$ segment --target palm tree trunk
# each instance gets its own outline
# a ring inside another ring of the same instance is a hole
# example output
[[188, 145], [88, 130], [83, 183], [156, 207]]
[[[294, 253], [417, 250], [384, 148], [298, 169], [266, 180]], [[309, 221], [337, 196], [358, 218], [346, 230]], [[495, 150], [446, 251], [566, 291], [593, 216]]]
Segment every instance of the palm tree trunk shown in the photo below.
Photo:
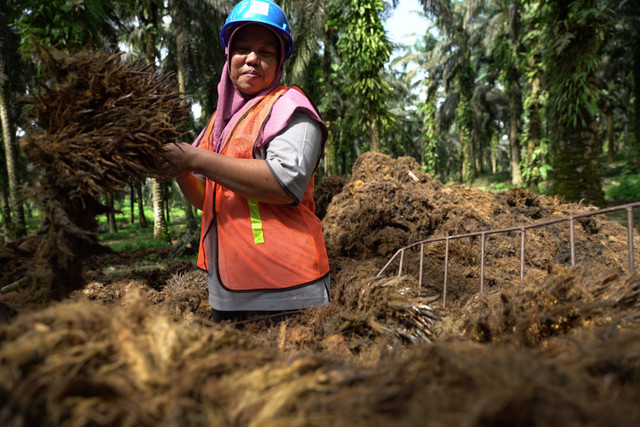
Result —
[[604, 194], [602, 190], [600, 178], [601, 177], [599, 160], [601, 145], [597, 135], [597, 126], [594, 122], [584, 128], [572, 129], [560, 129], [560, 135], [559, 148], [556, 152], [554, 164], [555, 173], [554, 192], [564, 197], [570, 201], [578, 201], [582, 200], [600, 206], [604, 206]]
[[106, 205], [108, 209], [107, 216], [108, 233], [117, 233], [117, 228], [114, 209], [114, 200], [113, 193], [109, 192], [106, 195]]
[[142, 181], [136, 181], [135, 186], [137, 195], [138, 205], [138, 220], [140, 228], [147, 228], [148, 226], [144, 211], [143, 200]]
[[[185, 216], [185, 220], [187, 232], [195, 230], [199, 227], [194, 213], [194, 209], [186, 197], [182, 194], [182, 200], [184, 208]], [[178, 185], [174, 179], [171, 184], [178, 195], [183, 193], [180, 190]]]
[[[187, 24], [182, 14], [184, 7], [179, 1], [175, 0], [170, 3], [170, 10], [175, 29], [176, 49], [177, 74], [180, 93], [186, 93], [186, 60], [184, 57], [185, 45], [187, 42]], [[186, 232], [189, 233], [197, 229], [197, 225], [191, 204], [184, 194], [179, 189], [177, 194], [181, 194], [182, 203], [185, 215]], [[174, 180], [172, 185], [177, 186]], [[167, 221], [169, 217], [167, 208]]]
[[474, 73], [470, 65], [471, 63], [470, 55], [467, 51], [467, 46], [466, 39], [459, 36], [462, 41], [460, 49], [464, 52], [464, 61], [465, 65], [457, 72], [456, 80], [459, 99], [456, 108], [456, 124], [459, 130], [460, 140], [460, 161], [461, 181], [468, 184], [472, 182], [477, 175], [477, 171], [474, 162], [474, 151], [472, 135], [474, 127], [474, 113], [472, 107], [472, 103], [474, 88]]
[[472, 123], [473, 125], [471, 133], [471, 146], [472, 152], [471, 152], [473, 168], [476, 171], [475, 176], [483, 171], [483, 166], [482, 151], [481, 142], [479, 136], [479, 132], [476, 119], [474, 119]]
[[539, 96], [540, 98], [541, 79], [539, 73], [538, 73], [532, 78], [531, 87], [530, 104], [528, 112], [527, 155], [531, 158], [536, 148], [539, 148], [542, 135], [542, 122], [540, 114], [540, 103]]
[[[511, 181], [512, 185], [521, 185], [523, 181], [520, 166], [520, 148], [519, 133], [520, 131], [519, 122], [522, 106], [521, 92], [519, 88], [520, 85], [521, 73], [515, 61], [508, 67], [507, 74], [508, 81], [507, 85], [508, 89], [509, 119], [510, 166], [511, 172]], [[509, 41], [511, 53], [514, 58], [517, 58], [520, 51], [521, 36], [520, 13], [520, 1], [512, 1], [508, 8], [509, 18]]]
[[459, 134], [460, 136], [460, 161], [461, 181], [468, 184], [472, 182], [475, 176], [474, 172], [472, 143], [468, 131], [461, 129]]
[[333, 129], [333, 122], [326, 122], [328, 130], [329, 128], [328, 137], [326, 143], [325, 142], [323, 161], [324, 159], [324, 166], [323, 170], [326, 177], [336, 175], [336, 161], [335, 163], [336, 155], [336, 142], [335, 137], [336, 135]]
[[[164, 214], [162, 192], [160, 183], [154, 178], [152, 178], [152, 192], [154, 219], [154, 238], [161, 238], [166, 239], [168, 235], [168, 229]], [[149, 27], [157, 28], [159, 16], [159, 3], [153, 0], [146, 3], [139, 17], [145, 28]], [[143, 34], [144, 40], [144, 47], [146, 60], [149, 64], [154, 65], [156, 56], [156, 42], [154, 32], [148, 31]]]
[[629, 163], [635, 166], [636, 170], [640, 170], [640, 47], [636, 44], [634, 51], [634, 58], [632, 70], [633, 80], [633, 89], [635, 104], [633, 109], [634, 113], [631, 121], [633, 124], [632, 130], [634, 134], [634, 138], [630, 138], [632, 142], [629, 159]]
[[154, 224], [153, 231], [154, 239], [158, 239], [169, 240], [168, 229], [164, 214], [162, 191], [161, 185], [155, 178], [152, 181], [153, 209], [154, 215]]
[[[26, 226], [23, 206], [19, 194], [19, 182], [18, 161], [17, 148], [10, 111], [9, 92], [5, 82], [0, 81], [0, 118], [2, 122], [2, 128], [6, 163], [8, 179], [9, 199], [9, 203], [11, 211], [11, 227], [13, 231], [13, 238], [17, 238], [26, 235]], [[0, 56], [0, 72], [4, 72], [4, 60]]]
[[378, 122], [378, 118], [374, 108], [374, 105], [370, 105], [369, 110], [369, 147], [371, 151], [378, 152], [380, 151], [380, 139]]
[[[335, 126], [336, 114], [335, 108], [329, 104], [324, 114], [324, 118], [328, 129], [328, 138], [325, 144], [324, 159], [324, 176], [333, 176], [337, 174], [337, 160], [338, 131]], [[335, 30], [329, 26], [324, 33], [324, 48], [322, 60], [322, 68], [324, 76], [330, 76], [332, 72], [331, 66], [332, 64], [332, 51], [331, 47], [335, 45]], [[332, 86], [332, 79], [327, 79], [328, 90], [336, 90]]]
[[520, 166], [520, 154], [519, 131], [518, 121], [519, 121], [520, 110], [519, 93], [515, 90], [511, 90], [509, 94], [509, 132], [510, 154], [511, 184], [516, 186], [522, 184], [523, 181]]
[[171, 223], [170, 214], [170, 194], [169, 189], [165, 183], [161, 183], [160, 185], [162, 194], [162, 198], [165, 215], [165, 221], [167, 225]]
[[[572, 39], [570, 45], [553, 57], [546, 71], [554, 77], [549, 85], [549, 102], [553, 107], [549, 113], [555, 116], [558, 135], [554, 149], [554, 192], [572, 202], [583, 201], [599, 206], [604, 206], [604, 195], [601, 184], [600, 163], [601, 144], [598, 135], [597, 119], [594, 113], [595, 103], [586, 101], [579, 97], [580, 92], [597, 89], [597, 80], [593, 69], [586, 71], [580, 68], [581, 60], [588, 56], [595, 57], [598, 52], [598, 29], [589, 22], [578, 28], [578, 35]], [[557, 3], [559, 28], [564, 31], [568, 24], [576, 23], [570, 9], [577, 5], [567, 0]], [[584, 10], [596, 10], [596, 0], [585, 0], [579, 3]], [[580, 77], [581, 85], [566, 86], [567, 79]], [[565, 104], [579, 101], [569, 106]]]
[[542, 134], [542, 120], [540, 110], [540, 95], [541, 81], [540, 74], [537, 72], [531, 81], [530, 100], [527, 115], [528, 129], [527, 127], [526, 153], [529, 172], [527, 179], [527, 188], [532, 191], [539, 192], [538, 184], [542, 178], [538, 170], [547, 159], [539, 157], [534, 160], [534, 152], [541, 146]]
[[471, 110], [471, 103], [472, 93], [463, 91], [465, 88], [461, 86], [460, 95], [461, 99], [458, 103], [456, 114], [457, 118], [457, 124], [459, 128], [460, 146], [460, 177], [461, 181], [468, 184], [471, 183], [476, 176], [477, 171], [474, 162], [474, 156], [473, 141], [471, 135], [473, 127], [473, 113]]
[[133, 224], [135, 220], [134, 210], [135, 200], [135, 194], [134, 183], [130, 182], [129, 186], [130, 202], [130, 224]]
[[606, 113], [606, 146], [607, 158], [610, 163], [614, 163], [614, 158], [616, 151], [615, 143], [613, 133], [614, 135], [614, 127], [613, 112]]
[[11, 235], [11, 214], [10, 207], [8, 201], [8, 197], [7, 190], [4, 186], [0, 186], [0, 208], [2, 211], [2, 231], [0, 234], [0, 246], [4, 245], [5, 241], [10, 239]]

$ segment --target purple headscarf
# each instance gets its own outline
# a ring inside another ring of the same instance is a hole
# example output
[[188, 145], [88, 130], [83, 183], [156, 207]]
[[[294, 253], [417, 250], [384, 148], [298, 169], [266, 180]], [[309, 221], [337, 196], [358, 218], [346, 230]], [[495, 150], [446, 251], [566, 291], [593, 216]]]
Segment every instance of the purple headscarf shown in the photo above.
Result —
[[[263, 25], [275, 34], [280, 43], [280, 57], [276, 73], [273, 82], [258, 94], [250, 95], [242, 93], [234, 84], [230, 76], [230, 48], [237, 32], [247, 25], [257, 25], [253, 23], [238, 26], [231, 35], [225, 51], [226, 61], [222, 71], [221, 79], [218, 85], [218, 97], [215, 121], [211, 138], [212, 146], [215, 152], [221, 152], [223, 142], [229, 131], [246, 109], [262, 98], [278, 86], [282, 75], [284, 62], [284, 45], [280, 36], [268, 26]], [[323, 145], [327, 135], [326, 126], [307, 97], [296, 90], [289, 90], [276, 101], [271, 114], [264, 127], [262, 134], [257, 143], [258, 148], [268, 142], [286, 127], [295, 111], [302, 111], [320, 124], [323, 135]], [[204, 129], [192, 145], [198, 146], [204, 134]]]

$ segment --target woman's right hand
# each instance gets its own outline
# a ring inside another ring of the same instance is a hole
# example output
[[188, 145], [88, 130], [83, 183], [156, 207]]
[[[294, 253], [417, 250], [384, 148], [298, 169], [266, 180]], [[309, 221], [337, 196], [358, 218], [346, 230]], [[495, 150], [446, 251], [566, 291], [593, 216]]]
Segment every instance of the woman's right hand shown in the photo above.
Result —
[[162, 172], [168, 179], [175, 178], [191, 173], [191, 169], [189, 160], [191, 155], [194, 148], [189, 144], [180, 142], [178, 143], [169, 143], [164, 146], [164, 152], [167, 163], [163, 165]]
[[161, 172], [166, 181], [171, 179], [175, 179], [184, 194], [195, 208], [201, 209], [204, 201], [205, 181], [203, 177], [193, 174], [191, 165], [193, 156], [198, 154], [198, 148], [186, 143], [171, 143], [164, 146], [166, 162]]

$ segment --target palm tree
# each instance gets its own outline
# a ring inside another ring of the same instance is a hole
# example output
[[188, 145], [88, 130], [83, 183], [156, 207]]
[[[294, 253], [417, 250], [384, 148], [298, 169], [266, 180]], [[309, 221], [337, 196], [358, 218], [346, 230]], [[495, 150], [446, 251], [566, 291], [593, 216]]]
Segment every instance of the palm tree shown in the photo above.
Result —
[[[4, 53], [0, 54], [0, 117], [2, 124], [2, 131], [8, 180], [8, 192], [11, 216], [3, 218], [13, 231], [13, 238], [17, 238], [26, 234], [26, 227], [23, 206], [20, 201], [19, 188], [20, 182], [18, 168], [18, 154], [13, 120], [11, 113], [10, 91], [8, 83], [5, 78], [1, 77], [7, 75], [5, 66]], [[0, 18], [1, 31], [7, 27], [5, 26]]]
[[434, 18], [441, 37], [432, 52], [429, 61], [425, 67], [430, 77], [441, 76], [442, 84], [446, 98], [440, 112], [442, 125], [450, 123], [449, 118], [454, 118], [457, 130], [457, 138], [459, 142], [459, 155], [460, 179], [464, 182], [470, 182], [477, 174], [475, 158], [477, 154], [475, 147], [478, 137], [478, 130], [474, 123], [473, 98], [475, 86], [479, 50], [474, 48], [480, 41], [480, 32], [475, 28], [480, 22], [474, 19], [481, 8], [479, 1], [457, 2], [453, 3], [445, 0], [421, 0], [425, 13]]
[[[400, 45], [396, 47], [402, 52], [392, 63], [393, 68], [402, 70], [398, 81], [392, 80], [393, 94], [391, 101], [398, 103], [393, 112], [398, 118], [398, 132], [392, 132], [397, 137], [408, 130], [405, 140], [409, 138], [409, 145], [416, 144], [414, 157], [418, 159], [423, 169], [432, 176], [445, 179], [445, 172], [447, 168], [440, 164], [445, 159], [450, 157], [446, 152], [447, 146], [439, 136], [438, 128], [437, 95], [439, 78], [432, 72], [425, 77], [427, 65], [432, 52], [438, 42], [428, 29], [412, 46]], [[411, 139], [411, 134], [419, 135], [417, 141]], [[414, 131], [413, 126], [419, 126], [419, 131]], [[384, 137], [394, 139], [393, 135]]]
[[20, 88], [15, 87], [15, 83], [21, 81], [24, 76], [24, 70], [18, 53], [19, 37], [16, 30], [16, 23], [21, 16], [24, 6], [21, 2], [11, 1], [6, 1], [0, 12], [0, 119], [2, 127], [2, 136], [7, 178], [6, 198], [8, 203], [8, 209], [4, 209], [3, 202], [3, 225], [6, 229], [7, 238], [17, 238], [26, 235], [26, 226], [23, 206], [19, 192], [20, 182], [18, 151], [16, 140], [14, 115], [12, 113], [12, 105], [13, 93], [21, 91]]
[[333, 20], [338, 30], [337, 53], [341, 60], [341, 65], [348, 79], [346, 92], [357, 105], [358, 113], [353, 115], [354, 121], [353, 126], [368, 134], [368, 148], [373, 151], [381, 151], [380, 136], [383, 129], [395, 125], [395, 119], [389, 112], [385, 104], [390, 92], [390, 87], [383, 77], [383, 71], [391, 52], [391, 45], [386, 36], [381, 19], [386, 4], [381, 0], [350, 0], [346, 2], [330, 2]]
[[294, 52], [291, 58], [287, 61], [284, 76], [283, 78], [285, 82], [292, 84], [306, 80], [306, 74], [315, 70], [310, 70], [310, 65], [316, 56], [324, 37], [325, 24], [327, 19], [327, 15], [326, 0], [284, 0], [279, 3], [289, 18], [292, 28], [292, 35], [294, 42]]
[[628, 91], [632, 95], [626, 97], [620, 96], [616, 99], [621, 100], [630, 98], [634, 100], [633, 108], [627, 109], [632, 116], [626, 118], [631, 125], [632, 136], [629, 157], [629, 162], [632, 169], [636, 172], [640, 171], [640, 9], [635, 1], [628, 0], [618, 1], [609, 0], [605, 3], [614, 13], [614, 19], [611, 23], [609, 34], [613, 34], [614, 38], [610, 44], [614, 44], [622, 54], [617, 56], [616, 64], [610, 64], [618, 67], [617, 79], [622, 82], [619, 88], [623, 93]]
[[[595, 73], [601, 90], [601, 95], [598, 103], [600, 116], [600, 137], [604, 142], [604, 149], [609, 163], [613, 163], [615, 155], [619, 150], [616, 143], [616, 135], [627, 127], [631, 118], [626, 115], [633, 111], [631, 103], [632, 98], [633, 78], [632, 72], [634, 65], [632, 56], [626, 54], [632, 47], [628, 45], [624, 27], [620, 20], [616, 19], [605, 37], [601, 59], [601, 65]], [[629, 162], [634, 162], [636, 158], [633, 152], [633, 147], [625, 147], [629, 150]]]
[[519, 185], [523, 182], [520, 167], [520, 119], [522, 111], [521, 71], [520, 58], [522, 51], [522, 43], [521, 0], [497, 0], [490, 3], [485, 43], [488, 53], [493, 59], [493, 66], [499, 71], [498, 78], [502, 84], [508, 100], [508, 133], [510, 149], [510, 161], [511, 181], [512, 185]]
[[[141, 27], [142, 45], [145, 57], [148, 63], [152, 65], [156, 63], [158, 44], [161, 28], [159, 24], [163, 7], [163, 3], [158, 0], [144, 0], [140, 6], [138, 18], [140, 21]], [[157, 179], [151, 178], [154, 221], [153, 231], [154, 239], [170, 240], [166, 218], [164, 214], [164, 201], [162, 185]]]
[[545, 180], [550, 169], [548, 154], [548, 145], [546, 141], [544, 130], [543, 105], [542, 99], [545, 92], [542, 80], [543, 69], [542, 58], [542, 38], [547, 30], [538, 12], [539, 0], [524, 0], [522, 7], [524, 36], [522, 40], [522, 49], [526, 54], [521, 62], [523, 74], [527, 76], [526, 96], [523, 95], [524, 113], [526, 120], [526, 125], [524, 129], [526, 144], [526, 153], [523, 159], [524, 166], [522, 170], [527, 187], [533, 191], [539, 191], [538, 186], [541, 180]]
[[[9, 221], [11, 217], [10, 207], [7, 200], [8, 196], [8, 190], [5, 182], [0, 182], [0, 206], [2, 218], [2, 229], [0, 232], [0, 246], [4, 245], [6, 240], [10, 238], [12, 234]], [[2, 181], [6, 181], [3, 178]]]
[[217, 102], [217, 85], [220, 79], [220, 74], [225, 61], [224, 53], [217, 37], [228, 14], [236, 2], [232, 0], [171, 0], [168, 4], [168, 11], [172, 19], [170, 31], [167, 36], [173, 39], [167, 46], [169, 55], [162, 66], [169, 67], [170, 71], [177, 71], [181, 89], [190, 94], [195, 102], [202, 107], [202, 121], [206, 121], [213, 112]]
[[553, 142], [554, 192], [571, 201], [585, 200], [600, 206], [604, 203], [604, 195], [601, 187], [599, 158], [601, 147], [597, 132], [598, 127], [595, 115], [599, 95], [599, 91], [595, 74], [600, 64], [600, 34], [608, 18], [602, 10], [598, 9], [596, 0], [562, 1], [543, 0], [542, 4], [548, 30], [542, 40], [546, 48], [542, 55], [546, 66], [545, 80], [549, 93], [549, 114], [556, 129], [556, 137]]
[[107, 209], [107, 227], [109, 233], [117, 233], [117, 227], [115, 215], [114, 204], [114, 195], [112, 192], [108, 192], [105, 196], [106, 200], [106, 204], [105, 205]]

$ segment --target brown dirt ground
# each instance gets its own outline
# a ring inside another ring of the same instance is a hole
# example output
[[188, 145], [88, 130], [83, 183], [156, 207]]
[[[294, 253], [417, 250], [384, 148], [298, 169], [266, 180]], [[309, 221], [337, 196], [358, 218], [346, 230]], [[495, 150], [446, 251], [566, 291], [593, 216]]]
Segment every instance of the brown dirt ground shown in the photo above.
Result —
[[[380, 278], [376, 275], [399, 248], [423, 239], [525, 225], [596, 209], [516, 189], [498, 195], [439, 183], [422, 172], [413, 158], [392, 159], [379, 153], [365, 153], [358, 159], [350, 176], [318, 184], [317, 193], [332, 270], [332, 301], [328, 306], [311, 309], [274, 327], [257, 320], [237, 327], [210, 323], [205, 275], [188, 262], [167, 262], [161, 266], [134, 264], [149, 254], [135, 252], [95, 255], [84, 264], [85, 285], [57, 302], [35, 284], [0, 293], [0, 307], [6, 323], [0, 329], [0, 425], [334, 425], [338, 426], [403, 425], [638, 425], [640, 421], [640, 275], [628, 272], [626, 228], [600, 215], [575, 221], [576, 267], [570, 267], [568, 223], [558, 223], [526, 232], [524, 283], [520, 284], [519, 232], [487, 236], [484, 289], [480, 293], [480, 238], [451, 240], [446, 301], [443, 308], [444, 243], [424, 245], [423, 286], [419, 286], [419, 249], [406, 252], [401, 276], [395, 260]], [[0, 270], [3, 286], [20, 278], [34, 252], [33, 243], [25, 240], [2, 249]], [[634, 265], [640, 265], [637, 249]]]

